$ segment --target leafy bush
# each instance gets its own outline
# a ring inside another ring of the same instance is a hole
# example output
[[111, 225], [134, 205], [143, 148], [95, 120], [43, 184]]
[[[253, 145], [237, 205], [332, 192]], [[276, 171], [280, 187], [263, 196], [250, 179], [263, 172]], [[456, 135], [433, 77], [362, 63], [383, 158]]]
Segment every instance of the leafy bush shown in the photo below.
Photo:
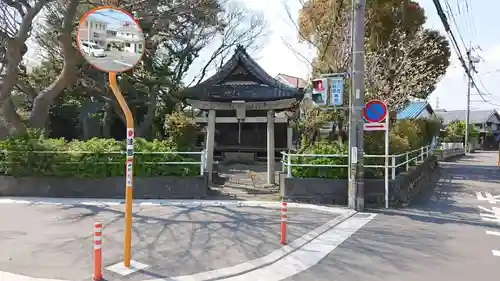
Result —
[[[13, 176], [43, 176], [89, 178], [99, 178], [119, 176], [123, 176], [125, 170], [124, 165], [125, 156], [123, 152], [125, 148], [125, 142], [112, 139], [100, 139], [96, 138], [86, 141], [75, 140], [68, 142], [63, 139], [35, 139], [30, 133], [22, 136], [12, 137], [0, 141], [0, 147], [3, 151], [0, 155], [0, 173]], [[199, 160], [175, 154], [159, 154], [150, 152], [173, 152], [175, 146], [167, 141], [147, 141], [137, 137], [135, 145], [136, 152], [134, 169], [135, 175], [141, 177], [164, 176], [183, 176], [196, 175], [199, 171], [199, 165], [176, 165], [158, 164], [158, 162], [195, 162]]]
[[[294, 176], [308, 178], [327, 178], [332, 179], [347, 178], [347, 167], [293, 167], [292, 170]], [[347, 147], [337, 142], [329, 142], [324, 140], [315, 143], [302, 152], [302, 154], [347, 155]], [[344, 158], [340, 157], [295, 157], [290, 160], [295, 164], [309, 164], [332, 165], [347, 165], [348, 161], [347, 157]]]
[[[389, 154], [394, 155], [402, 154], [429, 144], [433, 137], [438, 134], [442, 124], [437, 120], [427, 119], [406, 119], [404, 120], [399, 120], [393, 124], [389, 136]], [[293, 175], [299, 177], [305, 177], [326, 178], [333, 179], [346, 178], [348, 173], [347, 168], [331, 167], [292, 167]], [[337, 142], [330, 142], [323, 140], [313, 144], [302, 152], [304, 154], [313, 154], [348, 155], [347, 144], [341, 144]], [[384, 155], [385, 151], [384, 134], [386, 132], [376, 131], [364, 134], [364, 153], [370, 155]], [[293, 157], [291, 163], [298, 164], [312, 164], [347, 165], [348, 161], [347, 157], [343, 158], [339, 157], [332, 158], [322, 157]], [[365, 168], [365, 178], [378, 178], [383, 177], [384, 168]], [[383, 165], [385, 160], [384, 157], [367, 157], [363, 159], [365, 165]], [[406, 168], [401, 167], [397, 169], [398, 172]], [[398, 163], [406, 159], [397, 159]]]
[[195, 144], [196, 140], [196, 136], [199, 130], [196, 122], [194, 118], [186, 116], [183, 112], [174, 112], [166, 116], [165, 121], [164, 128], [168, 135], [169, 140], [173, 143], [177, 144], [177, 149], [180, 151], [186, 151], [191, 149]]

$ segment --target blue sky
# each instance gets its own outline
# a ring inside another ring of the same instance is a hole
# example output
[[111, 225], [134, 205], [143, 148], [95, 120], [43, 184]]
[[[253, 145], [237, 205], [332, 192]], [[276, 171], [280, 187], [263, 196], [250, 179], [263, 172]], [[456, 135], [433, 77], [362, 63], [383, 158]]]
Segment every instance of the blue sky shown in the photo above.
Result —
[[[473, 91], [471, 106], [473, 110], [495, 108], [500, 109], [500, 90], [497, 85], [500, 77], [500, 72], [491, 72], [500, 68], [500, 37], [497, 30], [500, 25], [500, 17], [498, 13], [500, 9], [500, 1], [486, 0], [440, 0], [445, 10], [449, 9], [445, 3], [449, 3], [464, 42], [468, 45], [470, 43], [481, 48], [478, 52], [482, 59], [477, 65], [478, 75], [478, 84], [483, 92], [488, 92], [492, 94], [486, 97], [490, 103], [482, 102], [480, 97]], [[314, 50], [307, 46], [298, 43], [296, 31], [283, 8], [283, 2], [286, 2], [295, 18], [300, 7], [299, 0], [245, 0], [244, 3], [252, 9], [263, 12], [270, 27], [270, 34], [263, 44], [264, 48], [256, 57], [261, 66], [273, 76], [281, 72], [287, 74], [305, 78], [309, 78], [310, 72], [309, 64], [302, 56], [311, 59], [314, 55]], [[453, 54], [452, 63], [445, 76], [439, 83], [435, 92], [430, 95], [429, 100], [433, 107], [437, 104], [435, 99], [439, 98], [439, 107], [447, 109], [465, 109], [467, 86], [463, 69], [459, 66], [457, 56]], [[420, 0], [420, 5], [425, 9], [427, 18], [426, 26], [439, 30], [444, 34], [444, 30], [435, 10], [432, 0]], [[449, 21], [462, 49], [465, 53], [463, 42], [459, 39], [457, 29], [450, 16]], [[283, 41], [287, 42], [302, 55], [298, 56], [294, 51], [289, 50]], [[469, 6], [467, 13], [466, 2]]]
[[89, 15], [90, 18], [93, 18], [102, 21], [107, 22], [109, 28], [115, 28], [120, 27], [122, 23], [126, 21], [131, 22], [133, 22], [133, 19], [128, 15], [120, 11], [111, 9], [102, 9], [94, 12]]

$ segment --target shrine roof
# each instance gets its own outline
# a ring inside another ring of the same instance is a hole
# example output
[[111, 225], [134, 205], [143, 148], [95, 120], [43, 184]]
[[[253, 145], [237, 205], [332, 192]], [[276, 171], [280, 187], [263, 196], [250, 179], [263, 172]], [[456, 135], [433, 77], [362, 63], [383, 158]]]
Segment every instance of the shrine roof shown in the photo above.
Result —
[[238, 46], [233, 55], [220, 69], [217, 73], [195, 86], [185, 89], [181, 95], [185, 98], [200, 100], [229, 101], [236, 99], [240, 100], [255, 101], [276, 100], [294, 98], [302, 98], [304, 94], [303, 90], [289, 86], [277, 80], [268, 74], [246, 51], [242, 46]]

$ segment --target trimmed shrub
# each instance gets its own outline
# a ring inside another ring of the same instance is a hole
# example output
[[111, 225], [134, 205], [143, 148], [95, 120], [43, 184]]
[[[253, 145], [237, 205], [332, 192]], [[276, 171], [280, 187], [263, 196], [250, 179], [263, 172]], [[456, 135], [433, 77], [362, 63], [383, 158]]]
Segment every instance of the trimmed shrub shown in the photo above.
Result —
[[[75, 140], [68, 142], [63, 139], [35, 139], [29, 135], [11, 137], [0, 141], [0, 148], [2, 152], [0, 156], [0, 173], [13, 176], [33, 176], [40, 177], [44, 176], [82, 178], [99, 178], [119, 176], [124, 176], [125, 148], [125, 142], [112, 139], [102, 139], [96, 138], [86, 141]], [[182, 156], [174, 153], [168, 154], [160, 154], [156, 152], [175, 152], [174, 147], [170, 142], [157, 140], [149, 141], [136, 137], [135, 148], [136, 152], [134, 170], [136, 176], [141, 177], [164, 176], [190, 176], [199, 174], [199, 165], [179, 165], [161, 164], [161, 162], [198, 162], [198, 158]]]
[[[441, 126], [438, 120], [422, 119], [406, 119], [395, 122], [392, 126], [389, 138], [389, 155], [399, 155], [417, 149], [430, 143], [433, 137], [438, 133]], [[308, 178], [306, 177], [337, 179], [346, 178], [348, 173], [347, 168], [333, 167], [293, 167], [293, 176]], [[337, 142], [330, 142], [323, 140], [314, 144], [301, 153], [304, 154], [313, 154], [348, 155], [348, 151], [347, 144], [340, 144]], [[384, 155], [385, 151], [384, 132], [379, 131], [364, 133], [364, 153], [370, 155]], [[291, 163], [298, 164], [348, 165], [348, 161], [347, 157], [343, 158], [339, 157], [293, 157]], [[364, 171], [366, 178], [382, 178], [384, 174], [384, 168], [370, 168], [366, 167]], [[384, 157], [365, 157], [364, 164], [368, 166], [373, 165], [384, 165], [385, 160]], [[396, 158], [397, 164], [406, 161], [405, 157]], [[396, 169], [398, 173], [405, 169], [405, 165]], [[415, 157], [418, 152], [410, 156]], [[392, 156], [390, 160], [392, 163]]]
[[[333, 179], [346, 178], [348, 172], [347, 167], [293, 167], [292, 170], [294, 176], [308, 178], [326, 178]], [[347, 155], [347, 147], [337, 142], [329, 142], [325, 140], [314, 143], [300, 154], [346, 155]], [[295, 157], [290, 160], [295, 164], [306, 164], [329, 165], [348, 165], [348, 160], [346, 156], [345, 158], [339, 157]]]

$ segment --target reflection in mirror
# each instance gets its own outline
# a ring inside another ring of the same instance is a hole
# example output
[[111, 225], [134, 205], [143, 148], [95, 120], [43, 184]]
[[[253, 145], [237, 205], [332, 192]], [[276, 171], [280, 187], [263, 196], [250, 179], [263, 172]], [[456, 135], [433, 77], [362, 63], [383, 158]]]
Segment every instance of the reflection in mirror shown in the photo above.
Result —
[[86, 13], [81, 19], [77, 29], [77, 46], [80, 52], [91, 65], [100, 70], [106, 72], [122, 72], [127, 71], [134, 67], [141, 59], [144, 53], [145, 39], [141, 28], [136, 21], [130, 14], [118, 9], [106, 7], [98, 7]]

